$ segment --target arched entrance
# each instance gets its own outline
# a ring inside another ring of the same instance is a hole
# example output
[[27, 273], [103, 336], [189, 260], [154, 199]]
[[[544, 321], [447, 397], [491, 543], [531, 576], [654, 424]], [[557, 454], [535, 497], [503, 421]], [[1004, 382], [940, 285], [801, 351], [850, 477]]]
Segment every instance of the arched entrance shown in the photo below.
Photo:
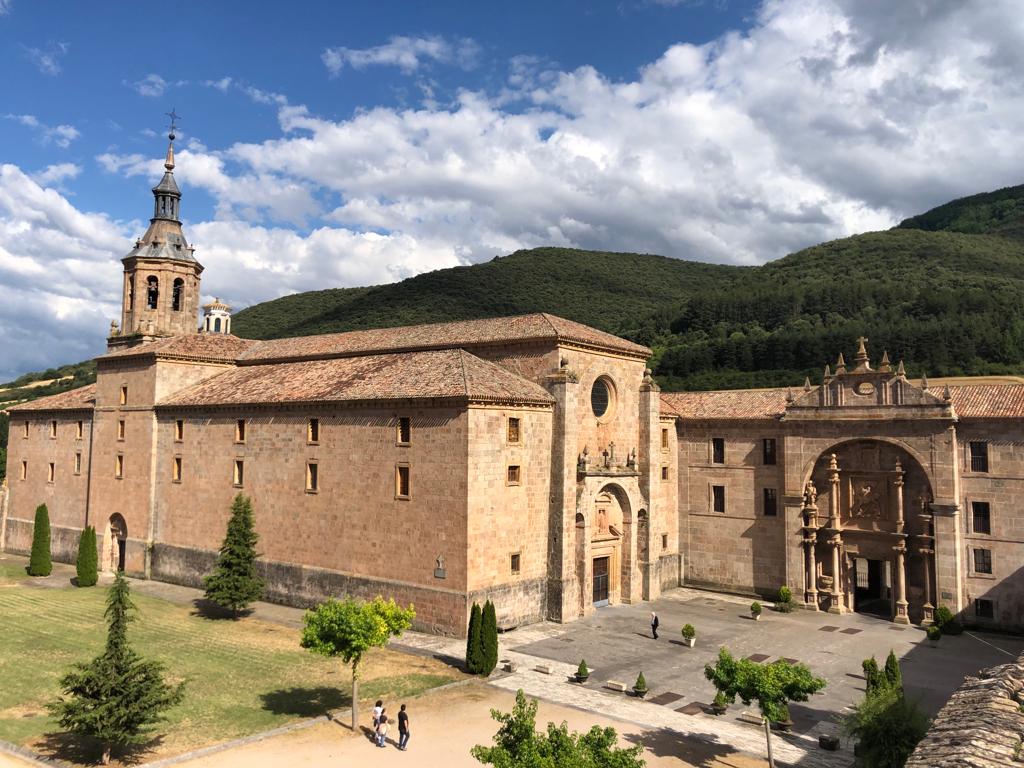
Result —
[[633, 550], [632, 511], [628, 493], [617, 483], [609, 483], [599, 487], [589, 503], [582, 507], [576, 518], [576, 542], [577, 572], [582, 578], [580, 595], [581, 615], [594, 608], [631, 601], [635, 578], [631, 570], [635, 567]]
[[115, 513], [109, 518], [104, 538], [104, 555], [102, 561], [103, 571], [114, 572], [125, 571], [125, 561], [127, 534], [127, 527], [123, 517], [119, 513]]
[[838, 613], [855, 611], [875, 614], [902, 623], [932, 620], [934, 543], [930, 504], [932, 498], [931, 483], [921, 464], [906, 448], [896, 443], [879, 440], [856, 440], [839, 444], [823, 452], [811, 468], [804, 495], [805, 601], [812, 606]]

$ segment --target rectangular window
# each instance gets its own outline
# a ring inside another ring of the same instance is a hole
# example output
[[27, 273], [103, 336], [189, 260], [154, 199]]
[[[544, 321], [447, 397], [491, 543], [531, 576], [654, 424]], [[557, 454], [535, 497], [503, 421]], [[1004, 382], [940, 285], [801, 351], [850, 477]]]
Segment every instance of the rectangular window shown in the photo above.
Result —
[[991, 534], [990, 504], [988, 502], [972, 501], [972, 531], [976, 534]]
[[127, 405], [128, 401], [128, 386], [120, 386], [120, 396], [119, 401], [120, 405]]
[[661, 538], [662, 544], [662, 550], [666, 550], [668, 547], [668, 534], [662, 534]]
[[410, 494], [410, 471], [408, 466], [404, 465], [400, 465], [396, 467], [396, 496], [399, 498], [409, 498]]
[[27, 469], [28, 465], [27, 461], [23, 460], [21, 464], [20, 480], [27, 480]]
[[777, 516], [777, 491], [773, 488], [763, 488], [763, 514], [766, 516]]
[[669, 430], [665, 428], [661, 428], [661, 448], [663, 451], [667, 451], [669, 447]]
[[244, 443], [246, 439], [246, 422], [243, 418], [236, 421], [235, 432], [235, 443]]
[[319, 419], [313, 418], [308, 420], [307, 431], [307, 439], [308, 443], [313, 444], [319, 443], [320, 435], [320, 428]]
[[119, 479], [124, 477], [124, 456], [120, 454], [116, 455], [115, 468], [115, 477]]
[[397, 442], [402, 445], [408, 445], [411, 441], [411, 421], [410, 417], [400, 417], [398, 421], [397, 432]]
[[976, 599], [974, 602], [974, 610], [976, 618], [987, 619], [994, 619], [994, 605], [993, 601], [986, 599]]
[[669, 466], [661, 466], [661, 480], [669, 480]]
[[58, 424], [56, 420], [52, 420], [50, 423], [50, 438], [57, 438], [57, 424]]
[[239, 459], [234, 460], [233, 483], [236, 487], [242, 487], [244, 484], [244, 461]]
[[117, 430], [117, 439], [121, 441], [125, 440], [125, 420], [119, 420]]
[[55, 479], [55, 465], [52, 461], [48, 465], [48, 472], [47, 479], [48, 483], [53, 483]]
[[725, 511], [725, 486], [714, 485], [712, 489], [713, 512], [724, 513]]
[[989, 471], [988, 448], [987, 443], [982, 441], [973, 441], [969, 443], [970, 457], [970, 466], [972, 472], [979, 472], [986, 473]]
[[513, 553], [510, 557], [510, 570], [513, 575], [517, 575], [520, 573], [521, 565], [521, 557], [520, 553]]
[[520, 419], [515, 417], [509, 417], [507, 428], [507, 442], [512, 443], [520, 443]]
[[76, 426], [76, 439], [80, 440], [83, 439], [84, 433], [84, 425], [83, 421], [79, 420]]
[[507, 484], [512, 485], [519, 485], [521, 476], [520, 465], [509, 465], [507, 468]]
[[172, 481], [178, 483], [182, 482], [182, 457], [174, 457], [172, 465]]
[[26, 420], [23, 424], [23, 439], [28, 439], [30, 432], [30, 422]]
[[76, 452], [74, 462], [74, 475], [81, 475], [82, 465], [82, 455], [80, 452]]
[[763, 465], [777, 465], [776, 444], [776, 440], [773, 438], [765, 438], [763, 441]]
[[986, 549], [976, 548], [974, 551], [974, 569], [975, 573], [984, 574], [992, 574], [992, 563], [991, 550]]
[[309, 492], [314, 493], [318, 492], [318, 464], [311, 462], [307, 463], [306, 474], [306, 491]]
[[712, 438], [712, 462], [716, 464], [725, 464], [725, 442], [724, 438]]
[[184, 433], [184, 421], [180, 419], [175, 421], [175, 436], [174, 438], [176, 442], [182, 442]]

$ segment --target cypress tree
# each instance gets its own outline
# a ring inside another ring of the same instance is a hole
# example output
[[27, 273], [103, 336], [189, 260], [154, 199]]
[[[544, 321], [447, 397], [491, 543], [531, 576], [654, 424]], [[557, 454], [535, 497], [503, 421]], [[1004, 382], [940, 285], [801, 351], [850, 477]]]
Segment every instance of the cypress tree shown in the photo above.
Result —
[[182, 701], [184, 684], [168, 685], [163, 678], [163, 665], [158, 662], [143, 660], [128, 644], [127, 629], [135, 607], [130, 599], [128, 582], [118, 572], [108, 594], [105, 616], [108, 621], [107, 643], [103, 653], [88, 663], [77, 664], [59, 682], [64, 697], [46, 706], [64, 729], [98, 741], [102, 748], [102, 763], [108, 764], [113, 747], [124, 748], [148, 742], [153, 725], [162, 719], [162, 712]]
[[883, 686], [881, 685], [883, 678], [876, 660], [873, 655], [872, 657], [863, 661], [862, 666], [866, 682], [866, 695], [870, 695], [876, 692]]
[[91, 526], [87, 526], [82, 532], [79, 544], [76, 564], [77, 576], [77, 583], [79, 587], [87, 587], [94, 586], [98, 580], [98, 564], [97, 543], [95, 529]]
[[485, 675], [489, 675], [497, 665], [498, 659], [498, 647], [496, 613], [493, 603], [488, 599], [483, 607], [481, 628], [482, 650], [482, 658], [483, 664], [480, 672]]
[[42, 504], [36, 509], [33, 535], [33, 539], [28, 572], [32, 576], [49, 576], [52, 571], [50, 525], [47, 506]]
[[474, 603], [471, 610], [467, 639], [466, 664], [467, 671], [471, 674], [479, 674], [483, 669], [482, 636], [482, 613], [479, 605]]
[[208, 600], [224, 608], [231, 610], [233, 617], [237, 618], [239, 611], [263, 596], [264, 582], [256, 573], [255, 562], [258, 555], [255, 548], [259, 537], [254, 529], [252, 509], [250, 499], [239, 493], [234, 500], [225, 538], [221, 547], [216, 570], [204, 579], [205, 595]]
[[902, 692], [902, 679], [901, 668], [893, 650], [890, 651], [885, 664], [884, 671], [885, 679], [889, 686], [895, 690]]

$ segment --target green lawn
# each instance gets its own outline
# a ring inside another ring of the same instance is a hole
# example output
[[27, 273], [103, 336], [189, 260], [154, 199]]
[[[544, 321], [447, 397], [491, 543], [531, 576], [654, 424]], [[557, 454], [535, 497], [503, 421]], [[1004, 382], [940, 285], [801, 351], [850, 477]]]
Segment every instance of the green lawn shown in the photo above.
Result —
[[[187, 681], [185, 702], [170, 712], [162, 731], [164, 738], [146, 758], [163, 757], [203, 745], [261, 731], [349, 704], [350, 673], [339, 661], [318, 657], [298, 647], [299, 631], [251, 619], [217, 621], [195, 616], [192, 608], [134, 594], [138, 618], [130, 626], [129, 639], [144, 656], [165, 662], [169, 678]], [[73, 759], [75, 751], [56, 747], [55, 724], [43, 707], [58, 695], [58, 680], [73, 662], [89, 660], [100, 652], [105, 640], [103, 613], [106, 588], [37, 588], [21, 582], [0, 587], [0, 739]], [[394, 701], [462, 677], [460, 673], [434, 660], [379, 649], [366, 657], [360, 693], [368, 698], [384, 697]]]

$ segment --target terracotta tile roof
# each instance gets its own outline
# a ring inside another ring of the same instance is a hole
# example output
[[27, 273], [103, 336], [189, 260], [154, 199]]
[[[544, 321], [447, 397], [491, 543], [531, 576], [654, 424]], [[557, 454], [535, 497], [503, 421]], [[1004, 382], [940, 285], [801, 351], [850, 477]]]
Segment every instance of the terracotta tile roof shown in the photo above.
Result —
[[120, 359], [152, 355], [169, 358], [223, 361], [234, 361], [244, 352], [260, 342], [241, 338], [225, 334], [189, 334], [189, 335], [169, 337], [131, 347], [115, 350], [102, 355], [98, 360]]
[[[987, 384], [977, 385], [949, 386], [955, 411], [960, 418], [1017, 418], [1024, 417], [1024, 384]], [[936, 386], [931, 386], [930, 391], [940, 395], [942, 390]]]
[[549, 405], [554, 400], [541, 386], [519, 377], [498, 365], [480, 359], [462, 350], [440, 350], [270, 364], [234, 368], [174, 395], [160, 403], [159, 407], [219, 406], [251, 404], [364, 401], [406, 399], [449, 398], [463, 401]]
[[452, 348], [459, 348], [538, 340], [554, 342], [575, 343], [646, 359], [651, 353], [648, 348], [581, 324], [544, 313], [527, 315], [358, 331], [291, 338], [259, 342], [240, 357], [242, 364], [266, 361], [296, 360], [352, 356], [370, 353]]
[[7, 409], [10, 413], [73, 410], [92, 410], [95, 403], [96, 384], [90, 384], [72, 390], [46, 397], [41, 398], [22, 404], [12, 406]]
[[773, 388], [769, 389], [735, 390], [672, 393], [661, 393], [662, 413], [666, 408], [683, 419], [773, 419], [781, 415], [785, 409], [787, 388]]

